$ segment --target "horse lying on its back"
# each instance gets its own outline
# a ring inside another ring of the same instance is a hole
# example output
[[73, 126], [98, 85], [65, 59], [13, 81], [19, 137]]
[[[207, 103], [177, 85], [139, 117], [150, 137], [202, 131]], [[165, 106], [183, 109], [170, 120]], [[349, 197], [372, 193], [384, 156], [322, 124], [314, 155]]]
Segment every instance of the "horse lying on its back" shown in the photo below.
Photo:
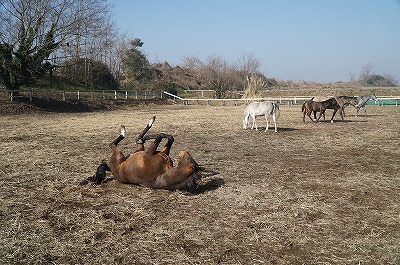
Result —
[[253, 120], [252, 126], [251, 129], [256, 128], [254, 129], [258, 130], [256, 122], [256, 117], [259, 116], [265, 116], [266, 122], [266, 127], [265, 131], [267, 131], [269, 127], [269, 123], [268, 118], [271, 115], [274, 122], [275, 132], [277, 132], [277, 120], [279, 116], [279, 105], [275, 102], [266, 101], [264, 102], [253, 102], [247, 105], [246, 109], [245, 109], [242, 122], [243, 122], [243, 128], [246, 130], [249, 122], [249, 116], [251, 116]]
[[[155, 117], [150, 119], [148, 124], [136, 140], [136, 149], [130, 154], [126, 156], [121, 152], [117, 145], [125, 138], [126, 131], [124, 126], [121, 126], [120, 134], [115, 140], [110, 143], [112, 153], [108, 163], [103, 162], [98, 168], [95, 175], [84, 180], [79, 184], [84, 185], [91, 181], [98, 185], [105, 181], [106, 171], [111, 171], [114, 178], [123, 183], [134, 184], [156, 189], [177, 190], [185, 190], [193, 193], [197, 187], [196, 181], [202, 177], [200, 172], [202, 169], [185, 149], [179, 153], [179, 161], [177, 167], [174, 167], [171, 159], [169, 155], [174, 139], [172, 135], [161, 133], [150, 135], [146, 134], [152, 126]], [[165, 145], [159, 152], [157, 149], [162, 139], [168, 139]], [[153, 140], [153, 143], [146, 150], [144, 145], [147, 140]]]

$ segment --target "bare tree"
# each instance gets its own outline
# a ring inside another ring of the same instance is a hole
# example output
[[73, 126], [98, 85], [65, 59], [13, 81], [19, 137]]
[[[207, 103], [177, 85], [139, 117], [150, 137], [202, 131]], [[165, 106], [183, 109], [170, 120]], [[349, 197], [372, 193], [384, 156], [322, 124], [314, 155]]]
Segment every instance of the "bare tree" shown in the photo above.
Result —
[[363, 66], [360, 74], [360, 78], [358, 79], [363, 80], [370, 76], [373, 72], [372, 73], [374, 66], [374, 65], [370, 63], [367, 63], [367, 64]]
[[182, 59], [183, 67], [185, 67], [191, 69], [197, 69], [203, 66], [204, 65], [202, 61], [197, 57], [193, 56], [184, 56]]
[[254, 53], [243, 53], [239, 58], [237, 61], [237, 66], [238, 70], [243, 72], [245, 76], [249, 76], [250, 74], [257, 73], [261, 64], [260, 60], [256, 58], [253, 54]]
[[399, 83], [399, 81], [394, 75], [390, 74], [384, 74], [383, 77], [394, 86], [397, 86]]
[[349, 75], [350, 79], [351, 82], [355, 81], [355, 75], [352, 71]]

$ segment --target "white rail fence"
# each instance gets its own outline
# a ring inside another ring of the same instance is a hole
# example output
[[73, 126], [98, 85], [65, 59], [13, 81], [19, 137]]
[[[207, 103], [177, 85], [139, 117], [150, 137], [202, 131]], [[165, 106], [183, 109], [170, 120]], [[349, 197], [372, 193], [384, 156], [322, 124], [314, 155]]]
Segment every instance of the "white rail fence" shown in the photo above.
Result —
[[115, 90], [103, 91], [65, 91], [43, 90], [0, 90], [0, 98], [7, 98], [11, 101], [21, 98], [29, 99], [30, 102], [36, 99], [46, 99], [48, 102], [50, 99], [57, 100], [102, 100], [115, 99], [113, 100], [122, 99], [148, 99], [163, 98], [163, 91], [119, 91]]
[[[221, 105], [221, 106], [230, 104], [237, 105], [243, 104], [252, 101], [262, 101], [264, 100], [275, 101], [282, 105], [296, 105], [303, 104], [304, 101], [312, 98], [310, 97], [301, 96], [283, 97], [270, 97], [254, 98], [250, 98], [242, 99], [244, 98], [230, 99], [204, 98], [183, 98], [173, 94], [164, 91], [165, 97], [170, 99], [176, 103], [179, 103], [185, 105], [195, 104], [197, 105], [206, 104], [210, 106], [217, 105]], [[393, 105], [398, 106], [400, 103], [400, 97], [390, 97], [380, 96], [382, 97], [377, 97], [378, 101], [374, 105]], [[390, 102], [389, 104], [384, 102]]]
[[[253, 98], [249, 98], [245, 99], [241, 98], [232, 98], [220, 99], [212, 97], [206, 98], [205, 99], [203, 91], [201, 91], [201, 98], [183, 98], [165, 91], [123, 91], [119, 90], [99, 91], [72, 91], [36, 90], [19, 90], [11, 91], [3, 89], [0, 89], [0, 98], [4, 98], [12, 101], [19, 98], [24, 98], [32, 101], [38, 98], [49, 100], [96, 100], [143, 99], [159, 99], [164, 98], [169, 99], [178, 104], [188, 105], [192, 104], [199, 105], [220, 106], [229, 105], [236, 105], [245, 104], [251, 101], [262, 100], [266, 100], [275, 101], [282, 105], [298, 105], [311, 98], [310, 96], [271, 97]], [[398, 106], [400, 103], [400, 97], [377, 96], [378, 102], [371, 101], [372, 104], [379, 105], [393, 105]]]

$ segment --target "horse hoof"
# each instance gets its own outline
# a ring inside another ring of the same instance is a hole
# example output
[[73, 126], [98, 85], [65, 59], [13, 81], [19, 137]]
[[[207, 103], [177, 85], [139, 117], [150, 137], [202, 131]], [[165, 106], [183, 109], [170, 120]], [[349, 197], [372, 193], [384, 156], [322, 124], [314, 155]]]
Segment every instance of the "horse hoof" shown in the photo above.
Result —
[[120, 135], [124, 137], [125, 137], [126, 131], [126, 129], [124, 125], [121, 125], [120, 131]]
[[149, 121], [148, 126], [151, 127], [155, 120], [156, 116], [153, 116]]

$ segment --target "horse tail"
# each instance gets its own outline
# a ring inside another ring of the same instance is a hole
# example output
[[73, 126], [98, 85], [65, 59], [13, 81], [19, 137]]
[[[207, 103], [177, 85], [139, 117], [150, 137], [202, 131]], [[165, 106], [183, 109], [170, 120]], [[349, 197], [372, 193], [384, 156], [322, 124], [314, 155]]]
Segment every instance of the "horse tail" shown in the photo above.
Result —
[[271, 114], [276, 116], [274, 117], [277, 119], [279, 116], [280, 115], [279, 106], [276, 102], [272, 102], [272, 110]]
[[94, 184], [99, 185], [105, 180], [106, 176], [106, 171], [111, 171], [109, 167], [104, 160], [98, 167], [95, 174], [92, 176], [85, 179], [79, 183], [79, 186], [82, 186], [88, 184], [89, 182], [93, 182]]
[[304, 113], [305, 109], [306, 100], [305, 102], [304, 100], [304, 103], [302, 105], [302, 111], [300, 112]]

